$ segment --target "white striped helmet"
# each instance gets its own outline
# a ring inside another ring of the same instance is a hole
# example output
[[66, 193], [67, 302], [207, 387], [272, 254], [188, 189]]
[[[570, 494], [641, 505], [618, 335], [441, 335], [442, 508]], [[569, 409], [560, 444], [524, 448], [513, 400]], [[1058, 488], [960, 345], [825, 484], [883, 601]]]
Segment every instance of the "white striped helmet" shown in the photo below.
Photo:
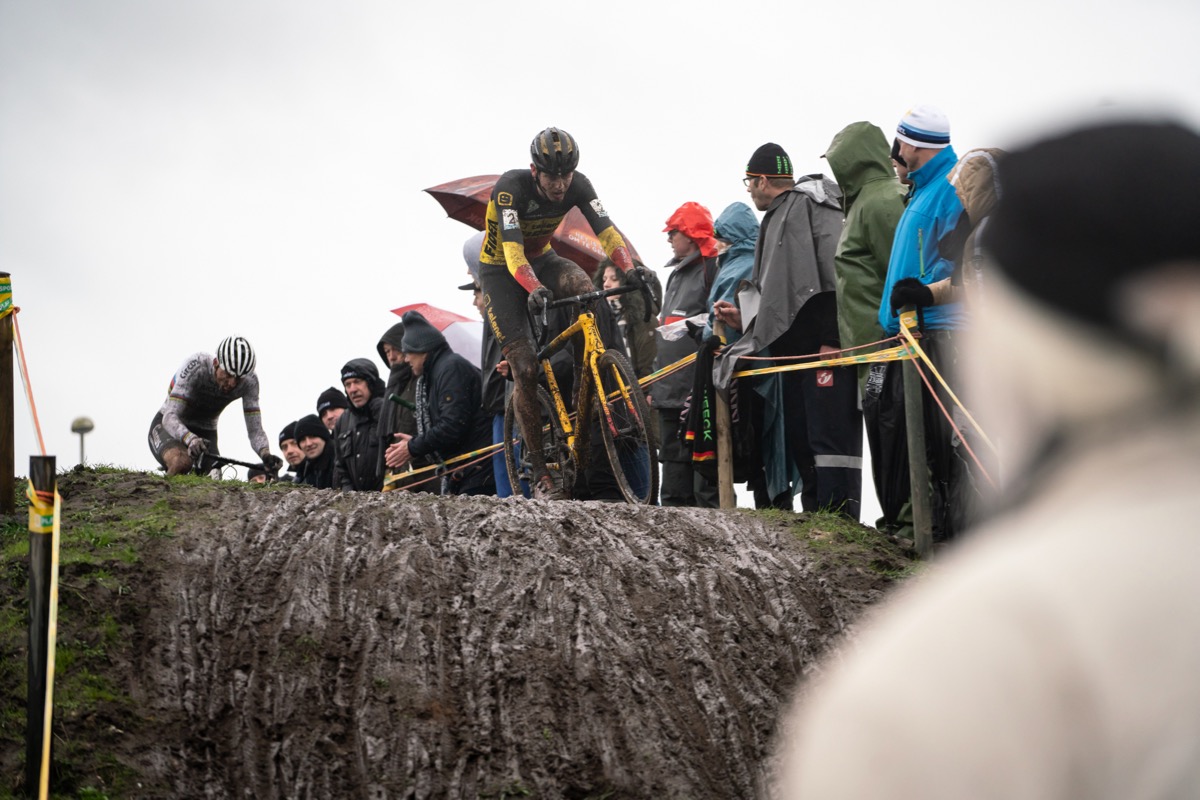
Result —
[[216, 351], [218, 366], [235, 377], [242, 377], [248, 375], [254, 371], [256, 363], [255, 354], [249, 342], [244, 337], [228, 337], [221, 342]]

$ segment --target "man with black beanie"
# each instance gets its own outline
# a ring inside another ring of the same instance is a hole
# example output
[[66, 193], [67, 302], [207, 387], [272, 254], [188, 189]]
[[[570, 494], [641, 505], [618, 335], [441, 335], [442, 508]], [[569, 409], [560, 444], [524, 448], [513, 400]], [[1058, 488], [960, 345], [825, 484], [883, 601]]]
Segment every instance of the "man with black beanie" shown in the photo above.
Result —
[[[737, 304], [717, 300], [713, 315], [744, 334], [717, 357], [713, 377], [718, 388], [727, 388], [740, 356], [757, 356], [767, 347], [772, 357], [813, 356], [812, 361], [837, 356], [841, 346], [836, 301], [835, 252], [843, 230], [842, 194], [836, 183], [820, 174], [804, 176], [796, 183], [789, 155], [776, 143], [766, 143], [753, 153], [743, 179], [756, 207], [765, 214], [760, 227], [750, 284], [737, 292]], [[861, 494], [862, 419], [858, 406], [857, 374], [853, 367], [796, 370], [782, 373], [784, 424], [788, 455], [801, 476], [803, 511], [831, 510], [858, 520]], [[779, 458], [768, 451], [763, 458]]]
[[316, 412], [329, 432], [333, 432], [335, 424], [340, 417], [349, 407], [349, 403], [344, 393], [336, 388], [331, 386], [320, 394], [316, 406]]
[[278, 443], [284, 458], [288, 466], [287, 474], [280, 476], [280, 479], [294, 482], [298, 481], [297, 472], [299, 466], [305, 461], [305, 455], [299, 446], [295, 431], [296, 421], [286, 424], [279, 434]]
[[382, 489], [382, 474], [379, 455], [380, 445], [377, 428], [382, 407], [385, 387], [371, 359], [359, 358], [348, 362], [341, 370], [342, 381], [351, 407], [338, 421], [333, 434], [335, 451], [334, 488], [345, 490], [369, 491]]
[[298, 470], [299, 482], [321, 489], [333, 487], [334, 451], [332, 445], [332, 437], [317, 415], [308, 415], [295, 422], [295, 434], [300, 447], [304, 452], [306, 458]]

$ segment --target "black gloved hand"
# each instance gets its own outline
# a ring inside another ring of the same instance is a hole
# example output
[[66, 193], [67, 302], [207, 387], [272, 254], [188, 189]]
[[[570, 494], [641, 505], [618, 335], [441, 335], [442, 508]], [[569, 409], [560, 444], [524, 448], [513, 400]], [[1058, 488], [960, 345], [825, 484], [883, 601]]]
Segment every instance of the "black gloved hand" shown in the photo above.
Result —
[[644, 297], [644, 317], [643, 322], [649, 322], [656, 312], [654, 308], [656, 302], [651, 289], [653, 277], [650, 269], [642, 265], [638, 265], [625, 273], [627, 282], [638, 289]]
[[264, 468], [268, 473], [277, 474], [279, 470], [283, 467], [283, 460], [279, 457], [266, 450], [264, 450], [260, 455]]
[[540, 319], [547, 304], [553, 300], [553, 294], [545, 285], [540, 285], [530, 292], [527, 301], [527, 307], [530, 314], [536, 319]]
[[933, 305], [933, 295], [928, 286], [922, 283], [916, 278], [905, 278], [900, 280], [894, 285], [890, 299], [890, 304], [894, 314], [906, 306], [912, 305], [917, 307], [921, 307]]
[[643, 265], [637, 265], [626, 273], [628, 281], [639, 289], [646, 289], [650, 286], [651, 274], [649, 269]]

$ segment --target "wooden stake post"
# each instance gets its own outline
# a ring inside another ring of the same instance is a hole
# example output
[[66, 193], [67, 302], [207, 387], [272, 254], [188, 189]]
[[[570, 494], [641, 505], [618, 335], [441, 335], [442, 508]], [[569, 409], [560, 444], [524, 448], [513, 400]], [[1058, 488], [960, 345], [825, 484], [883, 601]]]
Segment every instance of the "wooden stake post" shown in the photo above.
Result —
[[[47, 780], [49, 760], [51, 756], [49, 730], [51, 721], [48, 697], [51, 690], [52, 650], [55, 638], [51, 630], [52, 592], [54, 581], [54, 515], [35, 514], [31, 507], [29, 526], [29, 571], [28, 594], [29, 608], [26, 754], [26, 791], [30, 797], [46, 797], [37, 787], [44, 787]], [[52, 456], [35, 456], [30, 458], [30, 479], [34, 492], [44, 498], [48, 496], [52, 505], [56, 490], [56, 458]]]
[[[733, 485], [731, 414], [728, 401], [720, 392], [716, 392], [716, 414], [718, 473], [719, 505], [722, 509], [736, 508], [736, 498]], [[714, 319], [714, 334], [721, 337], [724, 333], [724, 322]]]
[[0, 514], [15, 514], [15, 509], [14, 394], [13, 320], [11, 314], [6, 314], [5, 304], [11, 305], [11, 289], [9, 272], [0, 272], [0, 317]]
[[[924, 424], [923, 397], [920, 377], [912, 360], [905, 360], [903, 364], [902, 373], [911, 497], [914, 531], [914, 543], [918, 554], [925, 558], [932, 549], [932, 535], [930, 483], [926, 458], [926, 440]], [[915, 330], [915, 316], [910, 310], [901, 316], [901, 323]]]

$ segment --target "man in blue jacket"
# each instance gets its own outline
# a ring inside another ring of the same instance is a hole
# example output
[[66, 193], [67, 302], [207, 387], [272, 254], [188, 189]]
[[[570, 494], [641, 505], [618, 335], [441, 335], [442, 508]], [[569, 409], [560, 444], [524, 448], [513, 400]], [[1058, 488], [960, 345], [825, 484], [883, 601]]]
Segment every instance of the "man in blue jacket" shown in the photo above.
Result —
[[[902, 116], [896, 131], [900, 156], [908, 166], [908, 178], [912, 184], [908, 202], [896, 228], [879, 313], [879, 323], [888, 337], [899, 333], [898, 311], [909, 305], [921, 306], [923, 335], [920, 345], [952, 387], [959, 353], [955, 333], [966, 324], [966, 312], [961, 303], [932, 306], [927, 285], [950, 277], [955, 265], [939, 253], [939, 240], [954, 229], [964, 209], [947, 177], [958, 160], [950, 141], [950, 126], [945, 114], [932, 105], [916, 105]], [[932, 482], [932, 529], [935, 542], [953, 538], [964, 526], [970, 505], [969, 472], [957, 437], [927, 389], [923, 390], [927, 458]], [[892, 452], [907, 454], [906, 433], [903, 424], [903, 396], [900, 361], [887, 364], [881, 385], [869, 384], [866, 393], [878, 393], [880, 408], [892, 406], [898, 423], [891, 433], [897, 440], [889, 443]], [[906, 470], [892, 477], [905, 496], [911, 494]], [[941, 400], [946, 409], [956, 408], [947, 396]], [[907, 455], [890, 463], [906, 463]]]

